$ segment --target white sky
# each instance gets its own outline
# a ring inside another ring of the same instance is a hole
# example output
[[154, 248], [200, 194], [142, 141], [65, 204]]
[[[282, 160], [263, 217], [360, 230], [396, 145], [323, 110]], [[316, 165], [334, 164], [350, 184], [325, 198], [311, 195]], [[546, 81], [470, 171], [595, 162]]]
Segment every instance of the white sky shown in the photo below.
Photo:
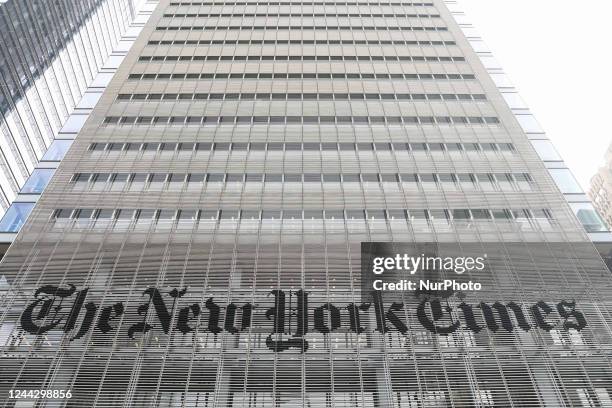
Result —
[[603, 163], [605, 151], [612, 139], [612, 41], [612, 25], [609, 20], [612, 13], [612, 0], [459, 0], [460, 6], [509, 76], [523, 98], [582, 186], [586, 189], [591, 177]]

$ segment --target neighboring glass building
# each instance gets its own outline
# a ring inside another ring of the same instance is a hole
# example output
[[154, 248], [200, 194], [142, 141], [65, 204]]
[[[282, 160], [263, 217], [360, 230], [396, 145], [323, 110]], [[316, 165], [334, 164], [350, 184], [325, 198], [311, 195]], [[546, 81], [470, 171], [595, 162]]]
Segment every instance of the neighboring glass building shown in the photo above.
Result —
[[[483, 49], [453, 1], [389, 2], [314, 0], [209, 2], [164, 0], [157, 6], [87, 120], [75, 123], [76, 138], [0, 266], [0, 399], [5, 405], [26, 406], [248, 407], [407, 407], [612, 406], [612, 278], [539, 154], [555, 153], [529, 113], [518, 107], [493, 59]], [[398, 299], [367, 298], [361, 288], [361, 242], [455, 245], [460, 251], [479, 250], [504, 260], [504, 274], [493, 270], [474, 277], [483, 283], [483, 292], [439, 291], [400, 294]], [[46, 174], [39, 172], [24, 188], [37, 190]]]
[[138, 13], [142, 8], [143, 0], [85, 0], [79, 1], [9, 0], [0, 2], [0, 216], [7, 215], [0, 223], [0, 244], [11, 241], [49, 180], [98, 98], [138, 32]]

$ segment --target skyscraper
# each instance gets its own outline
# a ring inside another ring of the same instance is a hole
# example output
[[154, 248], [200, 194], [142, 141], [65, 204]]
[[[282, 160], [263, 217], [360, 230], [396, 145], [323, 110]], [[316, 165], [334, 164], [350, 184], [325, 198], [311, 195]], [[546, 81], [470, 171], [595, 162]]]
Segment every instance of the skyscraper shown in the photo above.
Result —
[[10, 242], [25, 220], [77, 132], [83, 123], [138, 32], [138, 26], [145, 21], [147, 5], [142, 0], [100, 0], [70, 1], [8, 0], [0, 3], [0, 217], [9, 212], [0, 222], [0, 245]]
[[591, 179], [591, 185], [588, 193], [599, 213], [604, 217], [605, 221], [608, 226], [612, 224], [612, 211], [610, 207], [611, 202], [610, 197], [612, 194], [612, 178], [611, 174], [612, 170], [612, 145], [608, 147], [605, 157], [605, 163]]
[[[312, 0], [199, 2], [162, 0], [130, 50], [0, 266], [0, 397], [7, 405], [18, 399], [76, 406], [242, 407], [605, 406], [612, 404], [610, 275], [543, 163], [524, 130], [531, 117], [516, 118], [487, 68], [453, 15], [454, 2], [391, 2]], [[484, 290], [420, 291], [389, 297], [365, 294], [362, 243], [381, 242], [480, 254], [503, 264], [475, 276]]]

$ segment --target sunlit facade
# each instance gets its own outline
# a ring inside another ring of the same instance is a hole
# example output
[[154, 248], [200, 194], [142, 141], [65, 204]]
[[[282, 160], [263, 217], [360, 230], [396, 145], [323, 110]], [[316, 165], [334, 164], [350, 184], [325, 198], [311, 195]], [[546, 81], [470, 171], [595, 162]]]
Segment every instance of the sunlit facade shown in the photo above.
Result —
[[[612, 406], [611, 277], [500, 90], [452, 13], [454, 2], [280, 1], [238, 0], [211, 2], [161, 0], [111, 81], [0, 266], [0, 399], [10, 406], [10, 390], [70, 390], [71, 398], [37, 399], [39, 406], [232, 407], [407, 407]], [[485, 290], [478, 293], [453, 293], [444, 297], [406, 295], [396, 302], [362, 300], [360, 244], [371, 241], [496, 246], [510, 257], [506, 273], [479, 276]]]

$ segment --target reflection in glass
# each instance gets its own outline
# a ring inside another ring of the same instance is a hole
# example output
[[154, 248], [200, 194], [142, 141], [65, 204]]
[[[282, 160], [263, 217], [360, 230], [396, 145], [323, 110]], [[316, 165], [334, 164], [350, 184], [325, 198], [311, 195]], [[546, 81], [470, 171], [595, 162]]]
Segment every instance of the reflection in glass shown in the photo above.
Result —
[[0, 222], [0, 232], [18, 232], [21, 227], [29, 215], [35, 203], [20, 203], [13, 203], [6, 212], [4, 216]]
[[54, 173], [55, 169], [35, 169], [22, 188], [20, 192], [25, 194], [32, 193], [42, 193], [45, 188], [49, 182]]
[[63, 159], [66, 153], [72, 144], [73, 140], [65, 140], [59, 139], [52, 142], [47, 151], [44, 155], [41, 160], [46, 161], [59, 161]]
[[592, 205], [591, 203], [584, 202], [582, 203], [570, 203], [573, 210], [580, 222], [583, 226], [587, 232], [604, 232], [608, 230], [608, 229], [603, 221]]

